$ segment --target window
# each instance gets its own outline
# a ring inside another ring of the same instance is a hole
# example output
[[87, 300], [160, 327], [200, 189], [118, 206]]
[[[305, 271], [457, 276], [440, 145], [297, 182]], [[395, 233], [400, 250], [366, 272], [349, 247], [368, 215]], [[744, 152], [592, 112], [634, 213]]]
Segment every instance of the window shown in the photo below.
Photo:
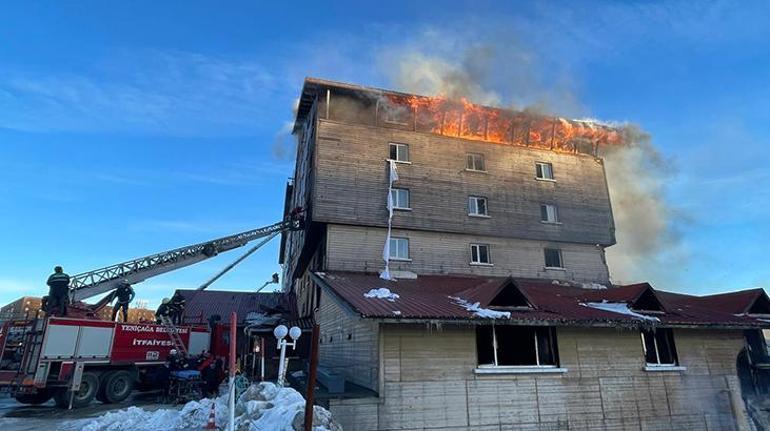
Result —
[[392, 205], [394, 209], [410, 209], [410, 198], [408, 189], [396, 188], [391, 188], [391, 195]]
[[467, 153], [467, 160], [466, 169], [474, 171], [486, 171], [485, 166], [484, 155], [477, 153]]
[[389, 145], [389, 159], [399, 162], [410, 162], [409, 153], [409, 147], [407, 144], [391, 143]]
[[641, 330], [642, 343], [646, 362], [648, 366], [677, 366], [678, 362], [672, 330], [665, 328], [660, 328], [651, 330]]
[[391, 237], [389, 244], [389, 258], [397, 260], [409, 260], [409, 238], [403, 238]]
[[494, 326], [478, 326], [476, 330], [477, 362], [480, 367], [519, 366], [528, 366], [557, 367], [558, 363], [555, 332], [554, 328], [548, 327]]
[[549, 248], [544, 248], [545, 266], [547, 268], [563, 268], [563, 264], [562, 259], [561, 250], [557, 249]]
[[470, 196], [468, 204], [469, 208], [469, 215], [480, 216], [488, 216], [487, 201], [485, 197], [474, 196]]
[[552, 164], [543, 162], [536, 162], [536, 178], [543, 180], [554, 180]]
[[541, 221], [547, 223], [559, 223], [558, 211], [556, 205], [546, 204], [541, 204], [540, 208], [541, 210]]
[[480, 264], [491, 265], [491, 259], [489, 251], [489, 246], [482, 244], [471, 244], [471, 264]]

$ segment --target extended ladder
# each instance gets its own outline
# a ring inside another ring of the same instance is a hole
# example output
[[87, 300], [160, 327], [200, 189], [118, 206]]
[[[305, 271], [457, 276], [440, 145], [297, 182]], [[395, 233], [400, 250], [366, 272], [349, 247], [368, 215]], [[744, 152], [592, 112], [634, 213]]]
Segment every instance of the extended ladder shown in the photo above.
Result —
[[168, 316], [162, 315], [160, 318], [161, 322], [166, 330], [167, 330], [170, 338], [175, 349], [185, 357], [189, 354], [179, 334], [178, 329], [171, 320]]

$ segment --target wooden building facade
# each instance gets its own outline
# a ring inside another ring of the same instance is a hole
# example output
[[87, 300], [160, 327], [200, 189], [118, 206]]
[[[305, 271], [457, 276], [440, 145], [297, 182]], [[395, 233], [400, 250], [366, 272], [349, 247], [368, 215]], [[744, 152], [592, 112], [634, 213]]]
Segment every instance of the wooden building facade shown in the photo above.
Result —
[[[743, 295], [737, 302], [752, 313], [731, 313], [720, 309], [722, 301], [656, 291], [649, 285], [611, 287], [604, 251], [615, 243], [614, 225], [601, 148], [617, 143], [592, 129], [568, 139], [562, 131], [575, 126], [565, 120], [490, 111], [479, 126], [477, 108], [469, 107], [451, 124], [450, 111], [425, 118], [424, 103], [393, 104], [416, 96], [309, 78], [305, 80], [294, 130], [298, 143], [296, 174], [287, 188], [285, 211], [301, 206], [307, 214], [306, 230], [283, 234], [281, 248], [285, 288], [296, 294], [300, 315], [314, 316], [321, 326], [320, 367], [376, 394], [364, 397], [332, 396], [325, 402], [346, 430], [590, 430], [749, 429], [736, 367], [737, 355], [746, 348], [747, 333], [755, 335], [767, 324], [756, 316], [770, 311], [766, 296]], [[389, 224], [388, 192], [391, 163], [397, 169], [389, 260], [396, 282], [379, 279]], [[767, 351], [751, 353], [765, 361]], [[499, 126], [501, 116], [511, 121]]]

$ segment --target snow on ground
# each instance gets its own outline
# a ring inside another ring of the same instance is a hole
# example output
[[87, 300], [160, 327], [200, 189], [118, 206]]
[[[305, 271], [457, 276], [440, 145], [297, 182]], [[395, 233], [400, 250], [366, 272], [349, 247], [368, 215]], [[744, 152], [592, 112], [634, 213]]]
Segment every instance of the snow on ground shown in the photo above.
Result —
[[[82, 431], [176, 431], [199, 430], [206, 426], [213, 404], [216, 414], [215, 419], [218, 429], [225, 429], [227, 424], [228, 394], [214, 399], [204, 399], [187, 403], [180, 409], [162, 409], [154, 411], [147, 411], [137, 407], [131, 407], [108, 413], [97, 418], [78, 421]], [[264, 382], [249, 387], [238, 399], [236, 405], [235, 429], [239, 431], [301, 431], [304, 420], [305, 399], [293, 388], [279, 387], [272, 383]], [[341, 427], [332, 420], [330, 411], [318, 406], [314, 406], [313, 431], [342, 431]]]
[[598, 303], [594, 302], [584, 303], [579, 304], [586, 307], [598, 309], [605, 311], [621, 314], [627, 315], [639, 318], [645, 320], [656, 321], [660, 321], [657, 317], [640, 314], [633, 311], [628, 307], [628, 304], [622, 302], [618, 303], [611, 303], [606, 301]]
[[372, 289], [368, 292], [363, 295], [367, 298], [372, 298], [385, 299], [391, 302], [393, 302], [400, 297], [398, 294], [392, 292], [387, 288], [380, 288], [376, 289]]
[[482, 308], [480, 306], [479, 302], [474, 303], [470, 303], [467, 301], [458, 297], [450, 297], [449, 298], [455, 301], [456, 304], [464, 308], [470, 312], [472, 312], [477, 316], [483, 318], [489, 318], [493, 319], [502, 318], [510, 318], [510, 312], [505, 312]]

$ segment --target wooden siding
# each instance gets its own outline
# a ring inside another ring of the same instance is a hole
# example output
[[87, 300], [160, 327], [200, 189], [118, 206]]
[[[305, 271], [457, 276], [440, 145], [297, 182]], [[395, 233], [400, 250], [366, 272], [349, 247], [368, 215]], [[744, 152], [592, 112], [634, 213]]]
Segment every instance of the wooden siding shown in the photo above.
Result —
[[[475, 332], [470, 328], [450, 327], [430, 330], [423, 326], [385, 325], [382, 329], [382, 388], [379, 400], [340, 400], [330, 405], [335, 418], [348, 425], [345, 431], [366, 430], [524, 430], [725, 430], [748, 429], [735, 369], [735, 358], [744, 344], [741, 331], [711, 330], [674, 330], [681, 365], [688, 368], [681, 372], [645, 372], [639, 331], [598, 328], [557, 328], [557, 336], [561, 366], [569, 369], [565, 374], [499, 375], [475, 375]], [[367, 425], [359, 427], [351, 414], [360, 414]], [[376, 429], [372, 413], [377, 406]]]
[[317, 316], [321, 331], [321, 343], [319, 347], [319, 364], [326, 369], [340, 373], [348, 380], [365, 387], [377, 391], [379, 363], [378, 350], [379, 337], [377, 324], [352, 316], [347, 310], [343, 310], [332, 295], [323, 295]]
[[[398, 186], [410, 189], [412, 212], [399, 212], [392, 222], [395, 227], [515, 238], [609, 245], [614, 244], [614, 230], [610, 203], [602, 160], [590, 156], [555, 153], [551, 151], [486, 143], [415, 132], [319, 120], [313, 204], [313, 221], [376, 226], [387, 226], [386, 209], [389, 141], [409, 144], [411, 164], [398, 164], [399, 177]], [[471, 195], [488, 197], [489, 218], [469, 217], [467, 199]], [[540, 203], [557, 204], [562, 225], [540, 223]], [[466, 156], [470, 152], [484, 154], [487, 173], [465, 171]], [[535, 180], [535, 164], [540, 161], [553, 163], [555, 182]]]
[[[415, 272], [419, 274], [435, 273], [488, 275], [569, 280], [607, 283], [609, 278], [602, 248], [591, 245], [525, 240], [506, 238], [394, 229], [391, 235], [409, 238], [409, 250], [411, 262], [391, 261], [391, 269]], [[375, 272], [383, 269], [382, 251], [387, 229], [355, 226], [329, 225], [326, 249], [326, 262], [324, 266], [327, 270], [360, 271]], [[489, 244], [493, 266], [471, 266], [470, 243]], [[565, 270], [544, 269], [544, 247], [556, 247], [561, 249]]]

